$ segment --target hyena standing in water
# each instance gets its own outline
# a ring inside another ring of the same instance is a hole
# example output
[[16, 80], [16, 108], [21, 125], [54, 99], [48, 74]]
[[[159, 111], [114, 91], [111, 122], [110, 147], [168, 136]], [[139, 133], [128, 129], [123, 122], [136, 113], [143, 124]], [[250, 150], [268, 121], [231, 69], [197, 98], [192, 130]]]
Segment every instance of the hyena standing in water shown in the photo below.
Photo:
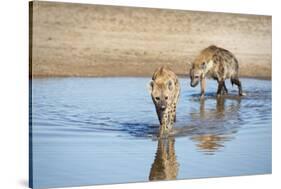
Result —
[[199, 55], [192, 64], [190, 71], [190, 77], [191, 81], [190, 85], [193, 87], [197, 86], [200, 80], [201, 88], [201, 94], [200, 98], [204, 98], [206, 85], [206, 81], [205, 78], [208, 77], [217, 80], [218, 84], [217, 95], [226, 94], [228, 93], [228, 91], [225, 84], [225, 80], [230, 78], [232, 85], [234, 84], [238, 86], [239, 92], [240, 97], [246, 94], [242, 92], [242, 86], [238, 76], [239, 67], [238, 62], [234, 55], [229, 51], [225, 49], [217, 47], [213, 45], [207, 48], [203, 49]]
[[155, 71], [152, 77], [152, 81], [149, 84], [149, 90], [153, 101], [155, 105], [156, 110], [160, 124], [160, 136], [165, 133], [166, 133], [171, 130], [176, 119], [176, 107], [179, 97], [180, 91], [180, 87], [178, 79], [175, 73], [173, 72], [168, 68], [164, 66], [162, 66]]

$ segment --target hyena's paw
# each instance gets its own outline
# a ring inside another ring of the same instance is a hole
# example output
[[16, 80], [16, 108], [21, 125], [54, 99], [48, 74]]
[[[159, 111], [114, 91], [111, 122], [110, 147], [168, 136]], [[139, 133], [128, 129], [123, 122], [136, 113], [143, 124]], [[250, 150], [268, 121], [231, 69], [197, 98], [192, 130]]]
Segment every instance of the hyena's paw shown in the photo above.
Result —
[[166, 130], [160, 130], [160, 131], [157, 137], [160, 138], [167, 138], [169, 136], [169, 132]]
[[171, 124], [163, 125], [161, 125], [159, 131], [158, 138], [165, 138], [169, 137], [169, 136], [173, 129], [173, 124], [169, 123]]
[[219, 98], [220, 98], [224, 95], [221, 93], [217, 93], [216, 97]]
[[228, 91], [224, 90], [222, 90], [222, 95], [227, 95], [228, 93]]
[[246, 96], [248, 95], [244, 92], [242, 92], [238, 94], [240, 95], [238, 96]]

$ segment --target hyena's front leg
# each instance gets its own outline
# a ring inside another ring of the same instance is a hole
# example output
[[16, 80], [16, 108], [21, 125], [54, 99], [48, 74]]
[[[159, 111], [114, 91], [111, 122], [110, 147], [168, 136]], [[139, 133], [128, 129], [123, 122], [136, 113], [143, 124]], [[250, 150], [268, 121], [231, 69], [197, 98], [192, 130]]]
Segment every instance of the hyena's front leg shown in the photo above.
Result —
[[176, 104], [174, 104], [173, 109], [173, 118], [172, 119], [174, 124], [176, 121]]
[[166, 133], [167, 133], [166, 125], [164, 125], [163, 122], [160, 126], [159, 133], [160, 138], [162, 136]]
[[218, 87], [217, 92], [217, 96], [220, 96], [224, 87], [224, 80], [222, 79], [223, 80], [218, 80]]
[[206, 79], [204, 78], [202, 78], [200, 82], [201, 88], [201, 92], [200, 99], [203, 99], [205, 95], [206, 83]]
[[162, 114], [160, 124], [160, 128], [159, 130], [160, 136], [164, 136], [162, 135], [165, 134], [168, 132], [169, 128], [170, 121], [169, 120], [169, 115], [167, 114], [170, 114], [166, 111], [162, 112]]
[[172, 130], [175, 120], [175, 112], [173, 108], [172, 108], [163, 115], [162, 123], [160, 127], [160, 136], [166, 136], [169, 132], [170, 131]]
[[176, 108], [179, 98], [180, 92], [179, 90], [175, 96], [175, 99], [172, 106], [173, 106], [173, 108], [174, 116], [172, 117], [174, 117], [173, 120], [175, 123], [176, 121]]
[[169, 128], [167, 129], [171, 130], [174, 125], [174, 124], [176, 121], [176, 109], [177, 108], [173, 107], [171, 112], [170, 115], [170, 121]]

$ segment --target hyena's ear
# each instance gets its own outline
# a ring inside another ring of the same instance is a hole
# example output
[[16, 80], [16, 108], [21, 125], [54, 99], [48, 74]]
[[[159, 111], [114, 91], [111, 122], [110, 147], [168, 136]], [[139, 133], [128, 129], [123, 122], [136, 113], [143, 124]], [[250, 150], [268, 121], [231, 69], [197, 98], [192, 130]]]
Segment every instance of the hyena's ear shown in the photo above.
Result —
[[169, 80], [168, 83], [168, 87], [171, 92], [174, 88], [172, 80]]
[[147, 90], [148, 88], [149, 93], [152, 93], [153, 88], [154, 84], [154, 81], [152, 80], [150, 81], [149, 81], [147, 85]]
[[201, 69], [204, 69], [205, 71], [207, 64], [206, 66], [206, 62], [203, 62], [201, 65]]

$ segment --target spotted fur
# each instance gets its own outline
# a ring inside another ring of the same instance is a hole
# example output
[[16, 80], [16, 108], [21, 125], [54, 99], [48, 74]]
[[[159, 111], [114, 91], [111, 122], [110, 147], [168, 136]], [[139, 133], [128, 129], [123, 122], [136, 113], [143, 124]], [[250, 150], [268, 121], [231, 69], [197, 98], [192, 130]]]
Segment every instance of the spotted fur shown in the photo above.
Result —
[[155, 71], [152, 77], [152, 80], [149, 85], [149, 90], [153, 101], [155, 105], [156, 110], [160, 124], [160, 135], [164, 133], [166, 133], [171, 130], [176, 120], [176, 107], [179, 97], [180, 91], [180, 87], [178, 79], [175, 73], [168, 68], [169, 67], [162, 66]]
[[225, 79], [230, 79], [233, 86], [233, 84], [238, 86], [240, 96], [245, 95], [242, 90], [242, 86], [239, 77], [239, 67], [238, 62], [235, 56], [229, 51], [225, 49], [212, 45], [207, 48], [203, 49], [192, 64], [190, 71], [191, 86], [194, 87], [200, 82], [201, 86], [201, 99], [205, 94], [206, 83], [205, 78], [212, 78], [217, 80], [218, 84], [217, 95], [228, 93], [225, 83]]

